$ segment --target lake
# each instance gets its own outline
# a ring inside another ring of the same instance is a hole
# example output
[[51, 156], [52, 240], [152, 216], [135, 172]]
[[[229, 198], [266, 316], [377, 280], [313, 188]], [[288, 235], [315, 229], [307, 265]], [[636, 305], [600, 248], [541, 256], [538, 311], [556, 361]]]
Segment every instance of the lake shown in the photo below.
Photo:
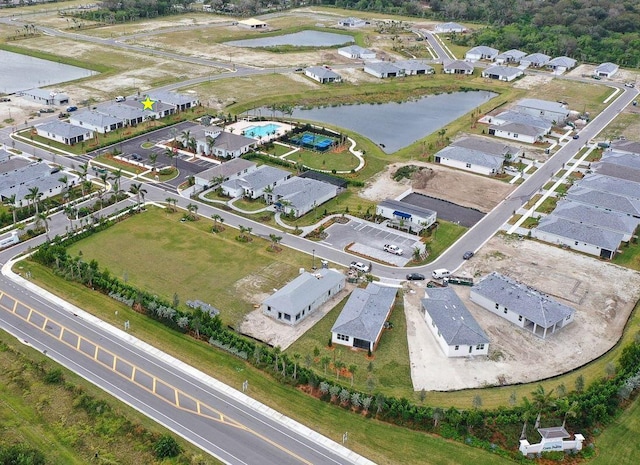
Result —
[[355, 41], [352, 36], [348, 35], [310, 30], [295, 33], [276, 36], [225, 42], [225, 45], [253, 48], [281, 46], [285, 45], [301, 47], [327, 47], [345, 44], [354, 43]]
[[394, 102], [381, 104], [363, 104], [307, 109], [296, 108], [292, 116], [296, 118], [329, 124], [351, 130], [368, 138], [380, 146], [385, 153], [393, 153], [437, 131], [498, 94], [486, 91], [470, 91], [426, 96], [416, 100], [399, 103]]
[[73, 66], [10, 52], [0, 50], [0, 92], [10, 94], [36, 87], [44, 87], [98, 74], [97, 72]]

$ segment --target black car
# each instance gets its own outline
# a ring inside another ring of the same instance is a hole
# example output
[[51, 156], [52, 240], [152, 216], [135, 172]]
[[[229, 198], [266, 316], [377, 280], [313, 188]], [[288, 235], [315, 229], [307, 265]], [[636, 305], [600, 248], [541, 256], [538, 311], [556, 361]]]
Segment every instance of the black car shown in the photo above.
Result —
[[579, 139], [579, 135], [575, 134], [577, 135], [573, 135], [573, 138], [574, 140]]
[[135, 160], [136, 161], [141, 161], [144, 159], [139, 154], [135, 153], [134, 153], [132, 154], [131, 155], [131, 159]]
[[468, 251], [463, 254], [463, 258], [464, 260], [468, 260], [472, 258], [474, 256], [474, 252], [470, 251]]
[[426, 279], [424, 275], [419, 273], [410, 273], [406, 275], [406, 279], [409, 281], [421, 280], [425, 280]]

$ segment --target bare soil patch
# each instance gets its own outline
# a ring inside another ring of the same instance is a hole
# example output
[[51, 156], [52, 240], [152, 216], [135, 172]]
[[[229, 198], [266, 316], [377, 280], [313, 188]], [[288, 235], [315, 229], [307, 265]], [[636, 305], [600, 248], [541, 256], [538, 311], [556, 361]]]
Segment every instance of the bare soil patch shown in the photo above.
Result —
[[[412, 376], [415, 390], [448, 390], [479, 387], [490, 385], [531, 382], [560, 374], [583, 365], [608, 351], [620, 337], [629, 316], [640, 296], [639, 273], [589, 257], [530, 240], [519, 240], [511, 236], [496, 236], [472, 259], [465, 263], [456, 273], [478, 278], [492, 271], [498, 271], [543, 292], [576, 309], [575, 321], [555, 334], [543, 340], [478, 306], [469, 300], [470, 287], [454, 286], [455, 290], [490, 339], [490, 357], [448, 359], [443, 355], [419, 312], [421, 299], [424, 295], [424, 284], [417, 282], [409, 283], [410, 292], [405, 293], [405, 309], [408, 319], [408, 331]], [[626, 286], [611, 286], [611, 282], [625, 282]]]

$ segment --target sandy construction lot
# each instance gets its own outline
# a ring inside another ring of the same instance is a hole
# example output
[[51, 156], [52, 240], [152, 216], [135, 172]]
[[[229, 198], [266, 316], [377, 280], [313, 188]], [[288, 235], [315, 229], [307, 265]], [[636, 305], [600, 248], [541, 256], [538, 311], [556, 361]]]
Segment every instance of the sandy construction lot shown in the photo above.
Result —
[[[449, 390], [535, 381], [563, 373], [580, 366], [602, 355], [616, 343], [634, 306], [640, 297], [640, 273], [565, 250], [529, 240], [518, 240], [514, 237], [496, 236], [472, 259], [455, 273], [478, 277], [496, 271], [505, 274], [545, 293], [576, 309], [575, 321], [544, 341], [469, 301], [469, 287], [454, 286], [455, 290], [490, 339], [490, 357], [449, 359], [444, 356], [419, 312], [420, 300], [424, 295], [424, 282], [409, 283], [405, 299], [412, 378], [415, 390]], [[613, 286], [610, 283], [627, 284]]]

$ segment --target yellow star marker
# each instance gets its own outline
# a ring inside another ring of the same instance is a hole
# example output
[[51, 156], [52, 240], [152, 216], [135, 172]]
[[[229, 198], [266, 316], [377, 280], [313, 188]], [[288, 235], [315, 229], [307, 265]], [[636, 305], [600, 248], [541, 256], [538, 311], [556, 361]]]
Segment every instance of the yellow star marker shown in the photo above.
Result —
[[147, 96], [146, 99], [141, 101], [141, 102], [143, 105], [143, 110], [153, 110], [153, 105], [155, 102], [148, 97], [150, 96]]

